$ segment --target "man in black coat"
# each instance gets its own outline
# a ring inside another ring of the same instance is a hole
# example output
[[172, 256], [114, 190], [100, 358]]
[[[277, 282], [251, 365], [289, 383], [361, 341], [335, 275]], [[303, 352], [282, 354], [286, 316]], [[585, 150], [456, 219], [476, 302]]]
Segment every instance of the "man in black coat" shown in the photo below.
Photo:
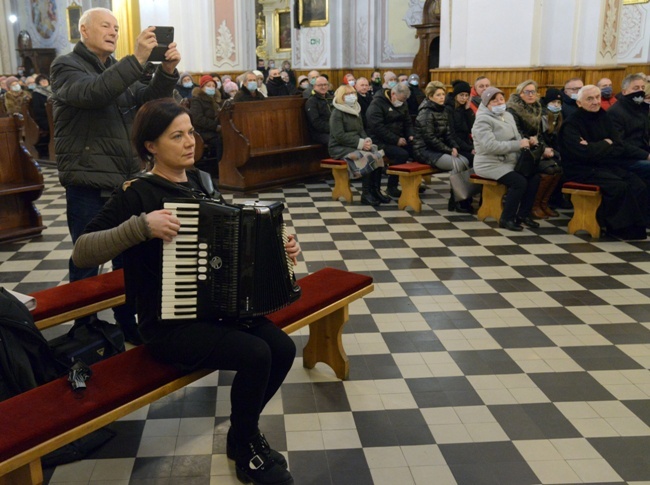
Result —
[[313, 141], [328, 146], [329, 142], [330, 127], [329, 123], [332, 107], [327, 97], [329, 82], [325, 77], [320, 76], [316, 78], [312, 93], [305, 103], [309, 132]]
[[[141, 82], [146, 64], [152, 49], [156, 46], [155, 27], [148, 27], [137, 37], [134, 53], [117, 61], [113, 56], [119, 35], [117, 20], [109, 9], [93, 8], [84, 12], [79, 22], [81, 39], [70, 53], [57, 57], [53, 62], [51, 68], [55, 146], [59, 178], [66, 191], [68, 226], [74, 243], [86, 226], [100, 210], [115, 188], [142, 170], [132, 150], [130, 138], [131, 126], [137, 109], [148, 100], [171, 96], [179, 77], [176, 67], [181, 58], [174, 42], [170, 44], [165, 54], [165, 61], [160, 64], [153, 79], [147, 84]], [[116, 319], [124, 331], [128, 341], [140, 342], [135, 325], [134, 309], [115, 308]], [[70, 259], [70, 281], [77, 281], [97, 274], [99, 268], [79, 269]], [[113, 261], [113, 269], [121, 268], [121, 258]]]
[[268, 79], [266, 84], [269, 97], [276, 96], [288, 96], [291, 94], [289, 85], [284, 82], [281, 77], [280, 73], [280, 69], [276, 68], [269, 69], [269, 74]]
[[354, 87], [357, 92], [357, 101], [361, 108], [360, 114], [363, 121], [364, 127], [367, 127], [366, 114], [367, 110], [370, 105], [372, 101], [372, 93], [370, 90], [370, 85], [368, 79], [364, 77], [361, 77], [356, 80]]
[[562, 99], [562, 115], [565, 121], [571, 115], [576, 112], [578, 108], [577, 103], [577, 99], [578, 91], [584, 86], [583, 81], [579, 78], [573, 78], [566, 81], [562, 93], [561, 91]]
[[649, 192], [645, 182], [629, 170], [631, 151], [620, 139], [610, 120], [606, 111], [602, 109], [600, 103], [601, 99], [600, 90], [596, 85], [586, 85], [578, 91], [577, 111], [563, 123], [559, 135], [560, 150], [563, 155], [563, 168], [567, 180], [581, 183], [598, 185], [601, 189], [603, 200], [597, 216], [605, 225], [609, 234], [624, 240], [646, 239], [646, 225], [648, 224]]

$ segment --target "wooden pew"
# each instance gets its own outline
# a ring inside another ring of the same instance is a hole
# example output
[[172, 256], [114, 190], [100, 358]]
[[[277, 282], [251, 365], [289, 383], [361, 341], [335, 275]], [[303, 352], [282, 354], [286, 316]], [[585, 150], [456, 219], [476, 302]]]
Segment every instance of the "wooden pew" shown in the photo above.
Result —
[[[41, 456], [90, 433], [209, 374], [211, 370], [202, 369], [188, 373], [158, 361], [150, 355], [146, 346], [138, 346], [93, 365], [93, 374], [82, 394], [72, 391], [66, 376], [0, 402], [0, 428], [3, 432], [0, 442], [0, 485], [17, 484], [42, 484]], [[340, 379], [347, 379], [349, 364], [342, 343], [343, 328], [348, 319], [348, 308], [350, 303], [373, 291], [372, 277], [331, 268], [325, 268], [298, 280], [303, 292], [300, 299], [287, 307], [267, 317], [288, 334], [309, 326], [309, 339], [303, 351], [303, 366], [312, 368], [319, 362], [328, 363]], [[34, 293], [37, 303], [33, 316], [40, 329], [124, 303], [124, 285], [122, 269]]]
[[21, 109], [23, 120], [23, 140], [25, 147], [34, 159], [39, 159], [40, 155], [37, 146], [42, 138], [49, 134], [40, 129], [33, 116], [31, 106], [32, 98], [26, 98], [23, 103]]
[[326, 177], [329, 171], [320, 167], [320, 160], [328, 157], [327, 147], [312, 142], [308, 133], [306, 115], [304, 111], [305, 98], [296, 96], [275, 97], [262, 101], [232, 103], [225, 106], [220, 113], [224, 151], [219, 168], [219, 188], [225, 191], [250, 192], [272, 187], [277, 187], [306, 180], [313, 177]]
[[21, 141], [21, 135], [23, 119], [21, 114], [15, 114], [10, 117], [0, 117], [0, 242], [14, 241], [40, 235], [44, 227], [40, 214], [34, 205], [34, 201], [41, 197], [44, 188], [43, 177], [36, 163]]

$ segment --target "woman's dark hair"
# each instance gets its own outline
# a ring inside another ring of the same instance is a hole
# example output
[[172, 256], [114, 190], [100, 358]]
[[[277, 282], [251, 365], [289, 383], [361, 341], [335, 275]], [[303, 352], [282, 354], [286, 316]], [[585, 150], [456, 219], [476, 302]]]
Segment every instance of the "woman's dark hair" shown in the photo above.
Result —
[[147, 102], [139, 109], [135, 117], [132, 129], [132, 143], [135, 150], [144, 165], [149, 166], [153, 160], [153, 155], [145, 148], [145, 143], [154, 141], [160, 137], [177, 116], [184, 114], [190, 115], [190, 112], [184, 107], [179, 104], [172, 98], [162, 98]]

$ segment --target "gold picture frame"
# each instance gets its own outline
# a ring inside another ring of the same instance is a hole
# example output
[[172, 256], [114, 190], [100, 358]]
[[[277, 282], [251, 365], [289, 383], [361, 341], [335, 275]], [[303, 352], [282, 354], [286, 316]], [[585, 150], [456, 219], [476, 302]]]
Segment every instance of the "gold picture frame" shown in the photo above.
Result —
[[78, 25], [82, 12], [82, 7], [73, 1], [71, 5], [67, 7], [66, 12], [68, 32], [68, 38], [70, 43], [75, 43], [81, 40], [81, 36]]
[[274, 11], [274, 31], [275, 51], [279, 53], [282, 52], [290, 52], [292, 47], [291, 35], [292, 25], [291, 13], [290, 9], [278, 9]]
[[623, 4], [627, 5], [636, 4], [642, 4], [650, 2], [650, 0], [623, 0]]
[[299, 22], [302, 27], [320, 27], [328, 25], [329, 21], [329, 0], [299, 0]]

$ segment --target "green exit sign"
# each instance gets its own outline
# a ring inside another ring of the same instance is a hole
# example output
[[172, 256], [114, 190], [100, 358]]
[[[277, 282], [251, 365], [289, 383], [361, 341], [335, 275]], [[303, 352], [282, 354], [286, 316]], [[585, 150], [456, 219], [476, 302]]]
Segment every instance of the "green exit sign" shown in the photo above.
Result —
[[312, 38], [311, 40], [310, 38], [310, 44], [313, 45], [319, 45], [321, 43], [321, 39], [316, 38]]

